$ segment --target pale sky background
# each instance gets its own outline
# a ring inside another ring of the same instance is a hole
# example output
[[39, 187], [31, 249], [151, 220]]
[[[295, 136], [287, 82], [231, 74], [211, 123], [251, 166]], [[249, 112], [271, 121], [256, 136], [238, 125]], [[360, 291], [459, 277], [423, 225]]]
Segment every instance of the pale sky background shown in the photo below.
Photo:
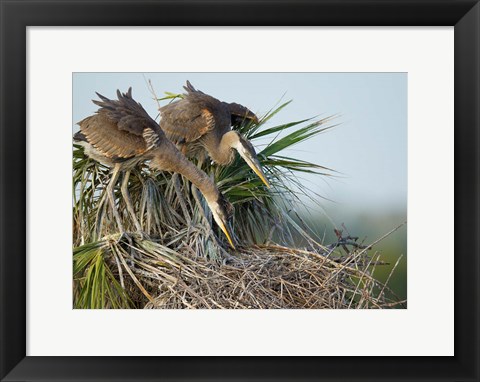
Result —
[[73, 131], [77, 130], [76, 122], [95, 112], [97, 108], [90, 100], [97, 99], [95, 91], [110, 98], [115, 97], [116, 88], [125, 91], [132, 85], [134, 99], [140, 102], [153, 118], [157, 116], [157, 106], [147, 86], [146, 79], [150, 79], [158, 96], [162, 97], [164, 91], [179, 93], [183, 91], [182, 87], [187, 79], [197, 88], [223, 101], [243, 104], [260, 116], [276, 105], [282, 97], [284, 101], [292, 99], [292, 103], [269, 121], [265, 128], [318, 115], [322, 117], [339, 115], [334, 122], [341, 125], [297, 146], [287, 154], [331, 168], [341, 173], [337, 179], [327, 179], [319, 176], [303, 175], [307, 187], [333, 201], [320, 201], [323, 208], [336, 223], [346, 220], [345, 214], [366, 212], [387, 213], [396, 212], [406, 217], [407, 195], [407, 73], [74, 73], [73, 78]]

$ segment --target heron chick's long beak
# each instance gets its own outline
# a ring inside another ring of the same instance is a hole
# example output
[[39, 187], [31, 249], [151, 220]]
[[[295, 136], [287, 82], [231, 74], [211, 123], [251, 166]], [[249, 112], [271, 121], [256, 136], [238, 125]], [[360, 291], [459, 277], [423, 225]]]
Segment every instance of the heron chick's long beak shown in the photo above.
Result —
[[208, 198], [207, 200], [214, 219], [216, 223], [220, 228], [225, 235], [232, 249], [236, 249], [232, 238], [234, 237], [233, 232], [230, 226], [230, 220], [233, 214], [233, 206], [220, 194], [216, 200], [208, 202]]
[[220, 222], [219, 226], [227, 238], [229, 243], [233, 250], [234, 248], [235, 250], [235, 246], [232, 240], [232, 235], [229, 228], [226, 227], [229, 227], [228, 223], [226, 223]]
[[262, 181], [266, 186], [268, 188], [272, 187], [271, 186], [266, 177], [264, 173], [260, 163], [257, 157], [250, 153], [245, 151], [239, 151], [239, 153], [245, 161], [249, 166]]

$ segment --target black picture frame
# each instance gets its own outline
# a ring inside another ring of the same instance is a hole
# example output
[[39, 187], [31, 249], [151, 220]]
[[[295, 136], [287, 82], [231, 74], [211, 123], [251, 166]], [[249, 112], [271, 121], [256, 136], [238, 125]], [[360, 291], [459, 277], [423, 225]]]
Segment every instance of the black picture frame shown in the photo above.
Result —
[[[217, 1], [200, 0], [170, 1], [98, 1], [0, 0], [1, 24], [1, 70], [0, 153], [1, 157], [0, 232], [1, 257], [0, 346], [0, 377], [2, 381], [26, 381], [75, 380], [79, 381], [130, 380], [259, 380], [388, 381], [479, 381], [479, 244], [478, 233], [479, 163], [478, 148], [479, 138], [480, 4], [471, 0], [424, 0], [416, 1], [382, 0], [361, 0], [311, 1], [307, 0]], [[455, 32], [455, 232], [455, 357], [450, 357], [227, 357], [26, 357], [26, 203], [26, 26], [75, 26], [205, 25], [284, 26], [330, 25], [372, 26], [455, 26]]]

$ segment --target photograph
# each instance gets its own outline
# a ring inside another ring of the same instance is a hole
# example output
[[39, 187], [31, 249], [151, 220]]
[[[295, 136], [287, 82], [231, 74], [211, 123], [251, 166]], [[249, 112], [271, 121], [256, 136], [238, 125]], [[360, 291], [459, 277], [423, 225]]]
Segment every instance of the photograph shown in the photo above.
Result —
[[407, 184], [408, 72], [188, 72], [74, 72], [72, 76], [73, 204], [73, 282], [72, 303], [73, 309], [407, 309]]

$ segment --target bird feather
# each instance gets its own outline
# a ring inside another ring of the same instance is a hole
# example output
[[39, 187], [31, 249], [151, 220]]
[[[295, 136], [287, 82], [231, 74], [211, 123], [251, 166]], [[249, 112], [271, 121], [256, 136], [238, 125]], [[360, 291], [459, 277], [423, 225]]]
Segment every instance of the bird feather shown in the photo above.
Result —
[[187, 92], [184, 98], [169, 104], [160, 108], [161, 117], [160, 126], [170, 140], [177, 144], [182, 144], [196, 141], [209, 132], [220, 126], [224, 127], [228, 130], [230, 119], [227, 108], [219, 100], [196, 89], [187, 80], [187, 85], [184, 87]]
[[86, 118], [79, 122], [81, 134], [87, 141], [106, 157], [118, 160], [125, 159], [145, 154], [149, 150], [159, 145], [164, 135], [157, 123], [150, 117], [141, 104], [133, 100], [131, 87], [127, 92], [123, 94], [117, 89], [117, 100], [111, 100], [101, 94], [97, 93], [100, 100], [92, 100], [99, 108], [96, 114]]

